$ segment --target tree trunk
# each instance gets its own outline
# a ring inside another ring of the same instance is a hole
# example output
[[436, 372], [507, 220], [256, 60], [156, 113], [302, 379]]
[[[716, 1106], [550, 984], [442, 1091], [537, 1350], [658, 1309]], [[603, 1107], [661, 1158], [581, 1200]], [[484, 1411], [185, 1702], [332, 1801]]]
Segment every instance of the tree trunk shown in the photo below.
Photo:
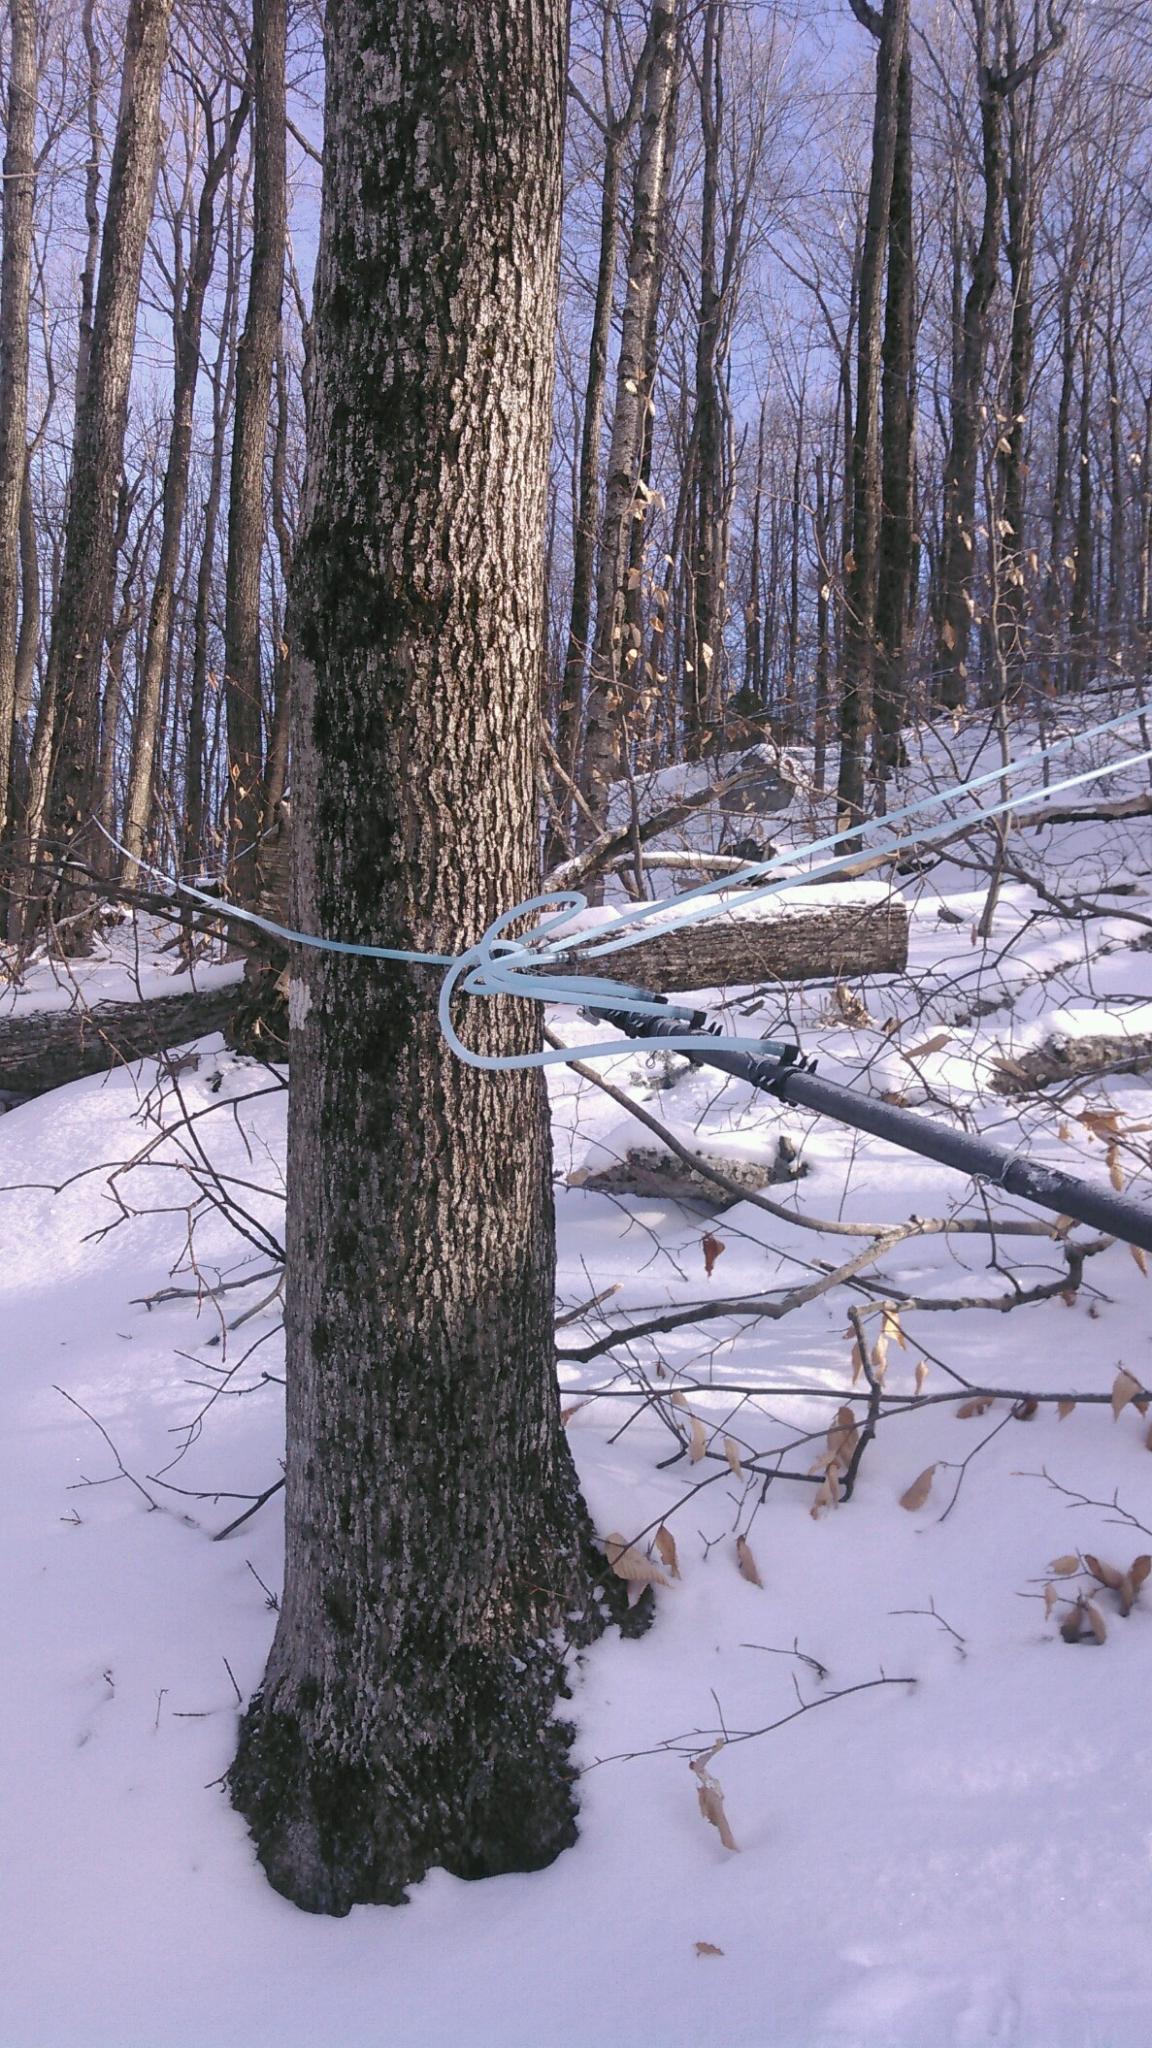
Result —
[[590, 815], [583, 822], [581, 841], [605, 821], [609, 784], [620, 763], [622, 683], [627, 670], [639, 663], [641, 647], [624, 645], [625, 591], [633, 516], [644, 509], [637, 501], [646, 390], [644, 379], [649, 306], [656, 272], [658, 235], [667, 159], [668, 129], [667, 112], [676, 66], [676, 0], [654, 0], [655, 47], [646, 85], [621, 331], [597, 581], [595, 642], [588, 694], [581, 780]]
[[860, 265], [856, 398], [852, 443], [853, 510], [851, 551], [846, 569], [843, 683], [840, 710], [840, 760], [837, 799], [838, 824], [845, 829], [859, 823], [865, 815], [864, 788], [866, 749], [871, 722], [876, 608], [877, 555], [880, 523], [879, 406], [882, 360], [883, 289], [897, 144], [899, 79], [908, 41], [909, 0], [884, 0], [879, 29], [870, 180]]
[[[610, 100], [611, 44], [617, 22], [616, 0], [609, 0], [604, 16], [602, 48], [605, 86], [604, 161], [601, 190], [600, 240], [585, 389], [573, 538], [572, 596], [556, 727], [556, 746], [561, 766], [572, 777], [576, 772], [580, 722], [595, 588], [596, 543], [599, 524], [600, 454], [619, 236], [620, 195], [625, 151], [654, 50], [655, 14], [634, 75], [629, 105], [621, 117], [615, 118]], [[570, 851], [565, 832], [551, 834], [544, 864], [552, 865]], [[557, 791], [562, 826], [566, 822], [569, 808], [567, 794]]]
[[265, 526], [265, 457], [274, 366], [279, 342], [287, 225], [286, 138], [286, 0], [254, 0], [250, 72], [254, 114], [253, 239], [246, 320], [238, 351], [232, 447], [225, 613], [225, 654], [229, 763], [229, 861], [233, 895], [243, 903], [255, 901], [258, 840], [262, 826], [261, 572]]
[[[451, 1057], [436, 1027], [436, 975], [425, 969], [307, 952], [295, 968], [288, 1219], [286, 1585], [263, 1688], [247, 1712], [230, 1784], [272, 1883], [304, 1909], [342, 1914], [358, 1901], [397, 1902], [432, 1864], [469, 1877], [544, 1866], [575, 1838], [573, 1775], [554, 1701], [565, 1688], [565, 1642], [595, 1632], [587, 1523], [560, 1423], [552, 1354], [552, 1243], [548, 1106], [539, 1072], [481, 1073]], [[566, 8], [558, 0], [354, 0], [329, 16], [325, 169], [308, 488], [292, 588], [298, 648], [294, 729], [297, 922], [311, 930], [410, 948], [454, 951], [537, 883], [536, 787], [543, 533], [559, 227]], [[495, 1053], [537, 1042], [538, 1022], [503, 1001], [463, 1017], [467, 1034]]]
[[1028, 420], [1035, 347], [1033, 294], [1035, 229], [1034, 160], [1035, 96], [1031, 91], [1025, 100], [1009, 104], [1006, 195], [1008, 228], [1006, 247], [1012, 295], [1007, 417], [998, 441], [997, 459], [1001, 477], [1003, 532], [993, 532], [989, 544], [998, 557], [999, 602], [994, 627], [998, 638], [1001, 667], [1011, 689], [1019, 685], [1026, 669], [1029, 610], [1025, 538]]
[[197, 211], [196, 229], [184, 303], [175, 320], [172, 420], [164, 485], [160, 547], [151, 600], [142, 669], [138, 683], [131, 766], [123, 833], [126, 856], [122, 878], [128, 886], [134, 881], [146, 843], [152, 805], [153, 767], [158, 733], [161, 689], [171, 652], [175, 592], [188, 495], [196, 387], [199, 376], [203, 311], [215, 253], [215, 195], [237, 144], [248, 112], [244, 97], [217, 148], [214, 143], [210, 107], [204, 107], [208, 121], [208, 155]]
[[[97, 795], [101, 670], [113, 596], [117, 510], [143, 255], [150, 221], [160, 138], [160, 93], [166, 57], [171, 0], [131, 0], [117, 129], [111, 164], [90, 353], [77, 428], [64, 557], [49, 659], [48, 695], [55, 705], [54, 755], [49, 796], [50, 827], [60, 840], [86, 842]], [[83, 943], [83, 927], [73, 927], [73, 944]]]
[[897, 78], [896, 134], [888, 234], [888, 270], [881, 378], [880, 516], [875, 625], [876, 645], [874, 687], [877, 765], [881, 782], [902, 762], [900, 731], [905, 717], [904, 654], [913, 580], [915, 516], [916, 321], [911, 52], [906, 43]]
[[10, 51], [6, 145], [3, 164], [2, 253], [0, 260], [0, 842], [6, 837], [17, 702], [18, 615], [21, 586], [21, 509], [27, 462], [27, 408], [29, 348], [29, 310], [35, 187], [35, 132], [37, 93], [37, 25], [35, 0], [9, 0]]

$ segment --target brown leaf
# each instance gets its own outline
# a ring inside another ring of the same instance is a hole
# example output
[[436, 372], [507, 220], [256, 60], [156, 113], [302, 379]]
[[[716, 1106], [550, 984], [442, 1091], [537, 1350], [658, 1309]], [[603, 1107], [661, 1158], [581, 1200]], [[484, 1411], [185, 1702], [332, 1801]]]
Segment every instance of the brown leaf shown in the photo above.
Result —
[[1080, 1559], [1077, 1554], [1071, 1553], [1060, 1556], [1049, 1563], [1049, 1570], [1056, 1576], [1065, 1577], [1075, 1574], [1080, 1568]]
[[851, 1352], [852, 1375], [851, 1384], [855, 1386], [863, 1369], [863, 1361], [859, 1341], [854, 1339]]
[[1077, 1405], [1075, 1400], [1065, 1398], [1057, 1401], [1057, 1412], [1059, 1419], [1064, 1420], [1073, 1413]]
[[751, 1584], [762, 1588], [763, 1584], [754, 1556], [746, 1539], [741, 1533], [736, 1540], [736, 1550], [738, 1566], [741, 1576]]
[[636, 1546], [629, 1544], [626, 1538], [618, 1532], [613, 1532], [604, 1538], [604, 1550], [613, 1573], [622, 1579], [636, 1584], [656, 1584], [668, 1586], [670, 1582], [656, 1564]]
[[919, 1360], [915, 1369], [915, 1390], [917, 1397], [921, 1394], [927, 1379], [929, 1369], [926, 1360]]
[[1111, 1402], [1114, 1419], [1118, 1419], [1124, 1407], [1143, 1391], [1139, 1382], [1123, 1366], [1118, 1372], [1113, 1384]]
[[917, 1511], [924, 1506], [929, 1496], [936, 1468], [934, 1463], [923, 1471], [900, 1498], [899, 1504], [905, 1509], [911, 1512]]
[[1053, 1235], [1059, 1238], [1065, 1237], [1074, 1226], [1076, 1219], [1061, 1213], [1056, 1219], [1052, 1227]]
[[734, 1852], [738, 1851], [738, 1845], [733, 1836], [725, 1813], [723, 1793], [719, 1783], [706, 1774], [698, 1786], [698, 1803], [703, 1817], [718, 1830], [723, 1847]]
[[1114, 1591], [1118, 1591], [1122, 1583], [1123, 1575], [1119, 1570], [1090, 1553], [1084, 1553], [1084, 1563], [1099, 1583]]
[[590, 1404], [585, 1401], [580, 1401], [563, 1408], [560, 1413], [561, 1424], [566, 1427], [573, 1417], [579, 1413], [583, 1407]]
[[899, 1311], [894, 1303], [886, 1302], [882, 1305], [883, 1313], [883, 1335], [886, 1340], [895, 1340], [902, 1349], [907, 1350], [907, 1341], [900, 1324]]
[[694, 1944], [695, 1952], [698, 1957], [722, 1957], [725, 1953], [723, 1949], [712, 1943], [698, 1940]]
[[1084, 1601], [1084, 1613], [1097, 1643], [1102, 1644], [1107, 1640], [1107, 1630], [1102, 1615], [1092, 1602]]
[[935, 1034], [927, 1040], [902, 1052], [902, 1056], [910, 1062], [918, 1058], [927, 1056], [941, 1050], [951, 1042], [951, 1034], [945, 1030]]
[[845, 1470], [849, 1467], [857, 1447], [859, 1434], [854, 1413], [850, 1407], [843, 1405], [837, 1411], [834, 1423], [827, 1431], [827, 1463], [835, 1462]]
[[870, 1361], [875, 1378], [882, 1383], [887, 1371], [889, 1341], [886, 1323], [872, 1348]]
[[955, 1412], [957, 1419], [968, 1419], [981, 1416], [993, 1405], [994, 1397], [990, 1395], [985, 1395], [972, 1398], [957, 1408]]
[[824, 1479], [815, 1496], [810, 1512], [811, 1518], [818, 1519], [825, 1508], [835, 1509], [839, 1504], [839, 1469], [834, 1461], [826, 1465]]
[[662, 1523], [655, 1534], [654, 1543], [661, 1560], [674, 1579], [678, 1579], [680, 1575], [676, 1542], [671, 1532]]
[[689, 1460], [693, 1464], [703, 1459], [706, 1454], [707, 1444], [707, 1434], [703, 1423], [700, 1418], [693, 1414], [689, 1417], [691, 1428], [691, 1442], [689, 1448]]
[[1116, 1588], [1121, 1616], [1125, 1617], [1129, 1614], [1136, 1598], [1136, 1590], [1129, 1574], [1123, 1574], [1120, 1585]]
[[1034, 1418], [1038, 1411], [1039, 1403], [1035, 1398], [1028, 1397], [1017, 1402], [1012, 1410], [1012, 1418], [1023, 1421], [1028, 1421]]
[[1133, 1244], [1129, 1244], [1128, 1249], [1132, 1258], [1143, 1276], [1148, 1278], [1148, 1264], [1146, 1254], [1142, 1248]]
[[725, 1435], [723, 1441], [725, 1455], [730, 1468], [737, 1479], [742, 1479], [744, 1475], [738, 1446], [730, 1436]]
[[1044, 1589], [1045, 1618], [1048, 1619], [1059, 1598], [1055, 1588], [1050, 1582], [1046, 1582]]
[[710, 1279], [717, 1261], [726, 1248], [725, 1242], [717, 1237], [712, 1233], [708, 1231], [701, 1240], [702, 1249], [704, 1254], [706, 1277]]
[[1152, 1555], [1146, 1554], [1141, 1554], [1133, 1562], [1129, 1569], [1129, 1577], [1137, 1593], [1152, 1570]]
[[1080, 1638], [1084, 1616], [1085, 1601], [1079, 1599], [1060, 1625], [1060, 1633], [1063, 1640], [1069, 1643], [1076, 1643]]
[[1117, 1145], [1113, 1143], [1108, 1146], [1106, 1156], [1111, 1184], [1116, 1191], [1124, 1191], [1125, 1181]]

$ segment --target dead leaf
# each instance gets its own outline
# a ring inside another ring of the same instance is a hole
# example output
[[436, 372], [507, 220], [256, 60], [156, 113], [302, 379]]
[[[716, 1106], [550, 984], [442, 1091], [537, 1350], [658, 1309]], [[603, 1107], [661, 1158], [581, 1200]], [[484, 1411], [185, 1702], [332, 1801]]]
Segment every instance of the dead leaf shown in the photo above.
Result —
[[1129, 1569], [1129, 1577], [1137, 1593], [1152, 1570], [1152, 1554], [1141, 1554], [1133, 1562]]
[[566, 1427], [573, 1417], [579, 1413], [583, 1407], [590, 1404], [585, 1401], [580, 1401], [562, 1409], [560, 1415], [561, 1424]]
[[907, 1350], [907, 1341], [901, 1326], [898, 1309], [894, 1303], [886, 1302], [882, 1305], [883, 1317], [882, 1329], [885, 1340], [895, 1340], [902, 1349]]
[[726, 1248], [726, 1243], [709, 1231], [704, 1236], [701, 1242], [704, 1255], [706, 1276], [710, 1279], [717, 1261]]
[[1118, 1372], [1113, 1384], [1111, 1399], [1111, 1405], [1114, 1419], [1118, 1419], [1124, 1407], [1142, 1393], [1141, 1385], [1123, 1366]]
[[1012, 1418], [1023, 1421], [1028, 1421], [1034, 1418], [1038, 1411], [1039, 1403], [1035, 1398], [1027, 1397], [1017, 1402], [1012, 1410]]
[[919, 1360], [915, 1369], [915, 1392], [918, 1397], [922, 1392], [928, 1376], [929, 1369], [926, 1360]]
[[1146, 1255], [1142, 1248], [1133, 1244], [1129, 1244], [1128, 1248], [1131, 1256], [1144, 1277], [1148, 1277], [1148, 1265]]
[[1055, 1588], [1050, 1582], [1046, 1582], [1044, 1589], [1045, 1618], [1049, 1619], [1053, 1609], [1058, 1602], [1059, 1596]]
[[1056, 1576], [1065, 1577], [1075, 1574], [1080, 1568], [1080, 1560], [1078, 1554], [1065, 1554], [1050, 1562], [1049, 1569]]
[[694, 1464], [705, 1458], [707, 1446], [707, 1435], [703, 1421], [693, 1413], [690, 1417], [691, 1431], [691, 1440], [688, 1453], [690, 1462]]
[[730, 1436], [725, 1435], [723, 1441], [725, 1455], [730, 1468], [737, 1479], [742, 1479], [744, 1475], [738, 1446]]
[[823, 1481], [815, 1496], [810, 1512], [811, 1519], [819, 1519], [824, 1508], [836, 1509], [840, 1503], [839, 1486], [839, 1467], [832, 1461], [826, 1467]]
[[1057, 1410], [1058, 1418], [1063, 1420], [1073, 1413], [1077, 1405], [1074, 1399], [1065, 1398], [1057, 1401]]
[[844, 1404], [837, 1411], [834, 1423], [827, 1431], [827, 1464], [836, 1463], [845, 1470], [850, 1466], [858, 1444], [859, 1432], [854, 1414], [851, 1408]]
[[698, 1803], [703, 1817], [718, 1830], [723, 1847], [736, 1853], [739, 1847], [733, 1836], [725, 1813], [723, 1791], [718, 1781], [702, 1767], [703, 1759], [692, 1762], [691, 1768], [698, 1776]]
[[655, 1534], [654, 1543], [661, 1560], [674, 1579], [678, 1579], [680, 1575], [676, 1542], [670, 1531], [662, 1523]]
[[855, 1339], [853, 1343], [851, 1356], [852, 1372], [851, 1384], [855, 1386], [863, 1369], [863, 1361], [859, 1341]]
[[1123, 1192], [1125, 1185], [1125, 1180], [1120, 1160], [1117, 1144], [1113, 1143], [1108, 1146], [1106, 1156], [1111, 1184], [1116, 1191]]
[[1102, 1616], [1092, 1602], [1084, 1601], [1084, 1613], [1097, 1643], [1102, 1644], [1107, 1640], [1107, 1630]]
[[1124, 1575], [1117, 1569], [1089, 1553], [1084, 1553], [1085, 1565], [1099, 1583], [1114, 1591], [1120, 1590]]
[[1067, 1643], [1076, 1643], [1080, 1638], [1084, 1614], [1084, 1600], [1079, 1598], [1059, 1627], [1061, 1636]]
[[669, 1585], [669, 1581], [659, 1567], [636, 1546], [631, 1544], [618, 1532], [612, 1532], [603, 1539], [607, 1560], [614, 1574], [630, 1583]]
[[754, 1556], [746, 1539], [741, 1533], [736, 1540], [736, 1550], [738, 1566], [741, 1576], [751, 1584], [762, 1588], [763, 1584]]
[[917, 1511], [924, 1506], [929, 1496], [936, 1468], [935, 1463], [923, 1471], [900, 1498], [900, 1506], [911, 1512]]
[[694, 1943], [695, 1953], [700, 1957], [708, 1956], [721, 1957], [725, 1954], [723, 1949], [712, 1943], [698, 1940]]
[[972, 1398], [956, 1409], [955, 1413], [958, 1419], [968, 1419], [981, 1416], [987, 1412], [993, 1404], [995, 1398], [989, 1394]]
[[951, 1033], [942, 1031], [918, 1045], [902, 1051], [902, 1056], [910, 1063], [916, 1059], [930, 1055], [941, 1050], [951, 1042]]
[[870, 1361], [873, 1373], [878, 1381], [883, 1381], [887, 1370], [888, 1338], [886, 1326], [873, 1344]]

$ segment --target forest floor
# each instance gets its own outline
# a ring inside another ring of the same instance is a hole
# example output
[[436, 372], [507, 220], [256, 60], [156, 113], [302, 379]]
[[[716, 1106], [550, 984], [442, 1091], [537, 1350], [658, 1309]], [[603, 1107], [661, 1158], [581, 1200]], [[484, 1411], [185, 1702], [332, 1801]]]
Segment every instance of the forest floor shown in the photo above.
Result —
[[[740, 1308], [560, 1363], [571, 1440], [596, 1526], [649, 1543], [660, 1524], [675, 1538], [679, 1577], [655, 1589], [655, 1623], [639, 1641], [603, 1640], [585, 1657], [575, 1690], [582, 1805], [580, 1843], [546, 1872], [470, 1885], [434, 1871], [402, 1911], [362, 1908], [340, 1923], [302, 1916], [269, 1889], [219, 1784], [269, 1645], [283, 1550], [277, 1498], [222, 1543], [209, 1540], [280, 1474], [282, 1352], [274, 1257], [282, 1221], [285, 1089], [275, 1076], [206, 1039], [177, 1073], [147, 1063], [59, 1090], [0, 1117], [0, 1330], [3, 1334], [4, 1777], [2, 2048], [882, 2048], [1145, 2048], [1152, 2022], [1151, 1602], [1104, 1585], [1152, 1550], [1150, 1423], [1129, 1395], [1152, 1383], [1152, 1282], [1123, 1244], [1092, 1253], [1069, 1291], [1068, 1251], [1093, 1233], [913, 1235], [774, 1321]], [[710, 993], [730, 1029], [780, 1031], [782, 1011], [823, 1072], [1149, 1196], [1152, 1071], [1002, 1095], [991, 1081], [1046, 1038], [1152, 1034], [1152, 819], [1015, 831], [1011, 857], [1065, 906], [1008, 876], [986, 942], [977, 938], [991, 834], [901, 883], [913, 917], [909, 974], [836, 989]], [[745, 1202], [722, 1210], [582, 1184], [648, 1135], [590, 1082], [553, 1068], [561, 1316], [560, 1350], [576, 1354], [651, 1316], [818, 1283], [870, 1242], [785, 1221]], [[1028, 1206], [670, 1058], [636, 1051], [602, 1071], [686, 1144], [741, 1161], [767, 1158], [788, 1134], [808, 1172], [767, 1195], [798, 1214], [883, 1228], [919, 1219], [1038, 1218]], [[848, 1309], [858, 1310], [892, 1402], [863, 1456], [852, 1499], [820, 1512], [818, 1456], [854, 1379]], [[89, 997], [127, 987], [138, 943], [158, 978], [153, 935], [122, 926], [77, 974]], [[727, 1735], [711, 1762], [736, 1850], [702, 1814], [689, 1764]], [[1086, 804], [1148, 789], [1143, 768], [1061, 800]], [[1012, 1394], [959, 1418], [961, 1384]], [[14, 1000], [43, 1002], [57, 975], [44, 963]], [[907, 779], [947, 773], [938, 736]], [[890, 1323], [884, 1360], [882, 1300], [919, 1301]], [[569, 1040], [597, 1035], [567, 1014], [552, 1021]], [[1060, 1634], [1083, 1591], [1080, 1640]], [[763, 1484], [773, 1466], [808, 1476]]]

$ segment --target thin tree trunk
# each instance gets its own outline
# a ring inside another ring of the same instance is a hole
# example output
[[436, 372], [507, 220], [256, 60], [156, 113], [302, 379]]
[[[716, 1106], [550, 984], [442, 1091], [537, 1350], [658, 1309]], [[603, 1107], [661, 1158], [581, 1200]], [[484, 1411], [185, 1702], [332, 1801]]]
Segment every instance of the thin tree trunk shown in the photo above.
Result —
[[870, 181], [860, 265], [855, 418], [852, 439], [853, 510], [851, 551], [845, 577], [845, 615], [838, 790], [838, 824], [844, 829], [860, 822], [865, 814], [864, 785], [867, 740], [871, 725], [876, 603], [877, 554], [880, 525], [879, 406], [882, 360], [883, 286], [897, 144], [898, 81], [908, 39], [909, 0], [883, 0], [878, 47]]
[[[50, 791], [49, 828], [63, 841], [84, 842], [97, 798], [101, 669], [113, 595], [117, 507], [143, 256], [150, 221], [160, 139], [160, 92], [166, 58], [171, 0], [132, 0], [128, 17], [119, 114], [111, 165], [88, 371], [77, 428], [63, 566], [49, 659], [49, 694], [55, 701], [54, 753]], [[73, 926], [70, 944], [85, 944], [84, 926]]]
[[915, 418], [916, 414], [915, 277], [911, 51], [906, 43], [897, 78], [896, 132], [888, 234], [888, 270], [882, 355], [880, 449], [880, 508], [875, 625], [876, 646], [874, 685], [877, 766], [881, 787], [902, 759], [901, 729], [905, 716], [905, 644], [911, 597], [915, 524]]
[[286, 138], [286, 0], [254, 0], [250, 69], [254, 114], [253, 239], [246, 318], [238, 352], [232, 447], [225, 616], [225, 654], [230, 782], [229, 859], [233, 895], [241, 902], [255, 900], [258, 844], [262, 823], [261, 573], [265, 527], [265, 457], [274, 364], [279, 344], [287, 225]]
[[[575, 776], [595, 586], [596, 544], [599, 525], [600, 454], [619, 236], [620, 195], [625, 152], [653, 56], [655, 13], [635, 72], [628, 107], [620, 118], [614, 118], [609, 95], [611, 39], [618, 15], [615, 0], [609, 0], [604, 16], [603, 39], [605, 99], [604, 156], [601, 191], [600, 240], [584, 399], [573, 536], [572, 597], [556, 724], [556, 748], [561, 765], [568, 774]], [[550, 868], [569, 851], [565, 832], [551, 834], [544, 863]], [[561, 826], [567, 823], [568, 799], [557, 791]]]
[[35, 186], [35, 130], [37, 95], [37, 21], [35, 0], [9, 0], [10, 53], [6, 144], [3, 165], [0, 274], [0, 841], [5, 840], [9, 815], [12, 753], [18, 704], [17, 666], [18, 620], [21, 585], [21, 511], [26, 479], [30, 292]]
[[646, 83], [619, 352], [597, 581], [595, 645], [588, 691], [581, 782], [590, 815], [581, 819], [580, 842], [605, 823], [609, 785], [619, 763], [621, 748], [622, 681], [627, 669], [640, 661], [640, 647], [623, 645], [627, 567], [630, 558], [632, 518], [643, 506], [637, 503], [646, 398], [645, 361], [649, 307], [654, 283], [668, 144], [667, 110], [676, 67], [676, 0], [654, 0], [655, 47]]
[[161, 536], [136, 704], [131, 765], [123, 833], [126, 854], [122, 880], [131, 885], [145, 849], [152, 806], [153, 768], [158, 733], [162, 682], [170, 660], [176, 586], [188, 496], [196, 387], [199, 374], [204, 303], [212, 271], [216, 244], [215, 196], [239, 141], [247, 113], [247, 96], [243, 97], [217, 148], [209, 112], [207, 161], [198, 205], [195, 235], [184, 303], [177, 313], [171, 427], [163, 494]]
[[[552, 1231], [547, 1099], [539, 1072], [481, 1073], [450, 1056], [437, 1028], [435, 974], [310, 951], [295, 965], [288, 1187], [286, 1585], [263, 1687], [246, 1714], [230, 1786], [272, 1883], [304, 1909], [341, 1914], [358, 1901], [397, 1902], [433, 1863], [466, 1877], [544, 1866], [574, 1839], [573, 1774], [554, 1701], [565, 1683], [565, 1643], [587, 1629], [592, 1582], [584, 1512], [559, 1418], [552, 1348]], [[306, 506], [293, 580], [298, 657], [295, 747], [296, 916], [307, 929], [408, 947], [453, 950], [537, 885], [536, 788], [542, 556], [559, 228], [566, 9], [554, 0], [360, 0], [329, 18], [325, 192], [316, 310], [316, 378]], [[503, 1000], [465, 1018], [467, 1034], [495, 1053], [538, 1042], [539, 1023]]]

